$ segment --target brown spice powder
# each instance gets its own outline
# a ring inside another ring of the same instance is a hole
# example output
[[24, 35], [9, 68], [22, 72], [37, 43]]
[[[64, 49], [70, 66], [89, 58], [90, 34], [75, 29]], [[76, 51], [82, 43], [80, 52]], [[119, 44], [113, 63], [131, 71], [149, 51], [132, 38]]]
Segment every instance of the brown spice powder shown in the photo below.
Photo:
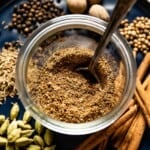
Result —
[[53, 53], [51, 57], [50, 56], [42, 67], [37, 67], [35, 64], [30, 66], [27, 79], [29, 91], [32, 98], [39, 108], [49, 116], [54, 119], [71, 123], [81, 123], [91, 121], [103, 116], [109, 112], [118, 104], [123, 88], [121, 88], [122, 82], [119, 80], [122, 80], [120, 76], [118, 79], [119, 67], [116, 61], [106, 55], [101, 58], [98, 63], [98, 71], [103, 83], [103, 89], [99, 83], [92, 83], [90, 79], [85, 78], [85, 76], [79, 72], [78, 73], [75, 69], [77, 66], [88, 65], [93, 54], [93, 51], [89, 49], [79, 48], [73, 47], [75, 48], [68, 48], [57, 51]]

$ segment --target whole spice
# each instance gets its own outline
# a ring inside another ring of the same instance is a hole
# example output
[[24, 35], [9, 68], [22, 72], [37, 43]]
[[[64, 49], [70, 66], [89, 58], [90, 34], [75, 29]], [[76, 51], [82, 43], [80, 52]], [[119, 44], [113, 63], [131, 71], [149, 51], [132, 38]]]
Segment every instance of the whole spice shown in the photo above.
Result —
[[32, 129], [31, 125], [30, 124], [26, 124], [24, 121], [20, 120], [18, 120], [17, 123], [19, 127], [25, 130], [27, 130], [30, 129], [28, 130]]
[[7, 129], [9, 125], [9, 119], [6, 119], [2, 125], [1, 124], [0, 131], [0, 135], [2, 135], [6, 133], [7, 131]]
[[103, 131], [98, 132], [92, 135], [88, 138], [80, 145], [79, 146], [76, 150], [82, 150], [87, 149], [85, 150], [90, 150], [94, 148], [105, 140], [108, 139], [108, 136], [111, 136], [113, 132], [117, 130], [120, 126], [123, 126], [126, 121], [136, 114], [137, 110], [137, 105], [133, 105], [135, 106], [132, 106], [126, 111], [124, 115], [119, 118], [116, 122], [109, 127], [107, 128]]
[[44, 141], [46, 144], [46, 145], [50, 146], [52, 144], [53, 140], [53, 135], [51, 131], [47, 129], [46, 128], [44, 135]]
[[89, 15], [94, 16], [103, 20], [108, 21], [109, 21], [110, 17], [108, 12], [107, 11], [103, 6], [98, 4], [95, 4], [91, 6], [89, 10]]
[[40, 135], [43, 133], [44, 129], [44, 128], [39, 121], [36, 120], [35, 123], [35, 131]]
[[0, 126], [5, 120], [5, 116], [4, 115], [0, 115]]
[[17, 6], [14, 6], [14, 11], [12, 15], [12, 19], [8, 26], [9, 26], [10, 29], [15, 28], [17, 29], [19, 33], [26, 35], [28, 35], [36, 28], [42, 23], [43, 23], [49, 20], [58, 16], [60, 16], [63, 14], [63, 10], [62, 9], [55, 6], [54, 2], [50, 0], [51, 1], [44, 0], [32, 1], [28, 0]]
[[[0, 150], [2, 145], [7, 150], [17, 150], [21, 149], [38, 150], [43, 150], [45, 145], [47, 146], [45, 142], [44, 141], [44, 134], [42, 134], [43, 130], [44, 129], [43, 125], [41, 128], [40, 122], [36, 123], [36, 127], [38, 127], [38, 133], [39, 133], [42, 135], [39, 135], [33, 134], [35, 130], [30, 124], [27, 124], [27, 123], [31, 118], [31, 117], [28, 112], [24, 112], [22, 120], [16, 120], [16, 118], [12, 120], [9, 120], [9, 118], [5, 119], [6, 118], [4, 115], [0, 115], [2, 122], [3, 122], [0, 127], [0, 135], [1, 133], [0, 140]], [[11, 115], [11, 111], [14, 109], [14, 105], [18, 105], [18, 109], [16, 110], [19, 110], [18, 115], [20, 111], [20, 108], [18, 104], [16, 103], [11, 107], [10, 112]], [[40, 126], [40, 131], [39, 129]], [[24, 121], [23, 119], [24, 117]]]
[[10, 119], [13, 120], [17, 118], [20, 110], [18, 103], [14, 103], [10, 111]]
[[8, 142], [7, 138], [3, 137], [0, 136], [0, 146], [3, 146], [7, 144]]
[[54, 146], [46, 147], [45, 146], [44, 150], [55, 150], [56, 145], [52, 145]]
[[33, 129], [31, 130], [22, 130], [21, 132], [21, 136], [24, 137], [29, 137], [33, 134], [35, 130]]
[[105, 129], [90, 136], [77, 148], [77, 150], [81, 150], [83, 149], [90, 150], [98, 146], [98, 144], [100, 149], [101, 149], [103, 144], [106, 142], [105, 149], [111, 149], [132, 150], [138, 150], [145, 130], [146, 128], [146, 122], [149, 127], [150, 123], [150, 117], [149, 108], [150, 104], [148, 100], [148, 96], [149, 94], [147, 90], [146, 89], [149, 80], [149, 73], [150, 57], [149, 53], [147, 53], [141, 63], [138, 69], [137, 74], [136, 89], [133, 97], [129, 103], [128, 106], [128, 110], [113, 124], [109, 127]]
[[[137, 74], [136, 89], [135, 93], [135, 97], [139, 105], [140, 106], [145, 118], [147, 122], [148, 126], [150, 126], [150, 109], [149, 105], [150, 107], [149, 98], [149, 91], [147, 91], [144, 87], [144, 86], [146, 87], [149, 85], [142, 85], [147, 83], [144, 81], [146, 81], [146, 79], [150, 76], [146, 74], [149, 72], [150, 60], [150, 52], [148, 52], [145, 56], [138, 69]], [[149, 76], [147, 77], [145, 76]], [[143, 80], [143, 84], [142, 83]], [[149, 84], [148, 82], [147, 84]]]
[[121, 22], [120, 28], [120, 32], [127, 40], [132, 47], [134, 52], [141, 52], [145, 54], [150, 51], [150, 33], [149, 35], [150, 31], [150, 19], [147, 17], [137, 17], [132, 21], [130, 22], [126, 19]]
[[41, 150], [41, 147], [37, 145], [32, 145], [34, 144], [30, 145], [29, 145], [26, 150]]
[[18, 121], [14, 120], [9, 124], [7, 131], [7, 135], [8, 135], [15, 129], [17, 129], [17, 122]]
[[26, 123], [30, 121], [32, 117], [31, 116], [29, 111], [25, 111], [24, 115], [23, 116], [23, 121]]
[[21, 147], [27, 146], [28, 145], [32, 143], [33, 141], [33, 139], [25, 137], [21, 137], [15, 141], [16, 146]]
[[67, 0], [67, 5], [69, 9], [71, 12], [72, 13], [83, 13], [87, 8], [87, 1], [85, 0], [75, 0], [77, 1], [73, 0]]
[[38, 145], [43, 148], [44, 146], [44, 142], [41, 136], [37, 135], [36, 134], [33, 138], [34, 143]]
[[13, 143], [14, 142], [20, 137], [21, 133], [21, 129], [19, 128], [15, 129], [14, 129], [7, 135], [8, 141], [9, 143]]
[[13, 144], [9, 143], [7, 143], [5, 147], [5, 150], [16, 150]]
[[19, 48], [17, 48], [15, 44], [11, 43], [5, 43], [5, 46], [0, 53], [0, 102], [4, 100], [6, 100], [6, 98], [7, 96], [14, 97], [17, 93], [15, 82], [15, 71], [16, 61], [18, 54]]

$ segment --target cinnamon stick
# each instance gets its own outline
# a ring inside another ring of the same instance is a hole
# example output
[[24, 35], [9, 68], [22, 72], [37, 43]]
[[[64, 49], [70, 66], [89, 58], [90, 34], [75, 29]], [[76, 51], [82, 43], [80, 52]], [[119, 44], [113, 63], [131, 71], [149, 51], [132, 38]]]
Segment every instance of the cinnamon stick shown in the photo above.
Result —
[[122, 125], [137, 112], [137, 105], [133, 105], [135, 106], [130, 107], [118, 120], [109, 127], [104, 130], [102, 131], [104, 132], [100, 132], [99, 134], [99, 132], [92, 135], [88, 138], [82, 143], [80, 143], [82, 144], [78, 146], [76, 150], [91, 150], [101, 143], [103, 141], [107, 139], [114, 131], [115, 130], [117, 129]]
[[[144, 113], [144, 110], [146, 110], [145, 113], [148, 117], [149, 115], [149, 119], [150, 117], [149, 113], [150, 115], [150, 102], [149, 97], [146, 92], [143, 88], [142, 85], [138, 79], [137, 80], [136, 88], [138, 93], [141, 98], [142, 104], [143, 102], [143, 107], [141, 107]], [[144, 106], [145, 109], [143, 109]], [[148, 119], [147, 122], [149, 122]], [[150, 124], [148, 124], [149, 125], [150, 127]]]
[[140, 65], [137, 71], [137, 76], [141, 81], [143, 79], [146, 74], [147, 71], [149, 66], [150, 66], [150, 52], [148, 53], [147, 53]]
[[98, 150], [106, 150], [108, 141], [108, 138], [105, 140], [100, 144], [99, 145]]
[[136, 124], [139, 114], [138, 112], [132, 123], [126, 135], [125, 136], [125, 137], [122, 142], [119, 148], [121, 150], [127, 150], [129, 143], [132, 137], [132, 133], [133, 134], [136, 127]]
[[136, 90], [134, 94], [135, 96], [135, 101], [136, 99], [142, 111], [147, 122], [148, 126], [150, 126], [150, 113], [147, 109], [147, 107], [145, 107], [145, 106], [142, 99], [141, 98], [137, 92]]
[[144, 89], [146, 90], [149, 85], [150, 87], [150, 75], [148, 75], [142, 84]]
[[111, 141], [113, 144], [114, 142], [113, 147], [116, 148], [120, 147], [120, 145], [122, 142], [125, 136], [128, 131], [128, 130], [136, 115], [135, 113], [135, 115], [131, 117], [128, 121], [126, 121], [124, 125], [118, 128], [113, 135], [111, 139]]
[[134, 132], [132, 133], [132, 137], [129, 143], [127, 150], [138, 150], [139, 146], [145, 130], [146, 126], [145, 121], [141, 113], [139, 113], [139, 115], [136, 121], [136, 126]]
[[128, 107], [126, 108], [129, 108], [135, 104], [135, 100], [133, 99], [131, 99], [128, 104]]

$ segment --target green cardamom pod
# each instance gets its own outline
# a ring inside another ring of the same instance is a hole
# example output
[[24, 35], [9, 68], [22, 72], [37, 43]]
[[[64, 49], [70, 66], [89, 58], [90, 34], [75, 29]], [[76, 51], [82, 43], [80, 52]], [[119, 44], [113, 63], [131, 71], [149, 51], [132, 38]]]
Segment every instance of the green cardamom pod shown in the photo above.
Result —
[[7, 135], [11, 134], [9, 133], [11, 132], [15, 129], [17, 129], [17, 122], [18, 121], [14, 120], [9, 124], [7, 131]]
[[21, 132], [21, 136], [24, 137], [30, 137], [33, 133], [35, 130], [22, 130]]
[[0, 131], [0, 135], [2, 135], [6, 133], [7, 131], [7, 129], [9, 125], [9, 119], [6, 119], [2, 125], [1, 124]]
[[18, 104], [16, 103], [14, 103], [10, 111], [10, 119], [12, 120], [16, 119], [19, 113], [20, 109]]
[[50, 146], [52, 144], [53, 140], [53, 133], [48, 129], [46, 129], [44, 135], [44, 141], [46, 144], [46, 145]]
[[40, 135], [43, 133], [44, 129], [44, 128], [39, 121], [36, 120], [35, 123], [35, 131]]
[[0, 146], [2, 146], [6, 145], [8, 141], [7, 138], [3, 137], [0, 136]]
[[46, 147], [45, 146], [44, 150], [55, 150], [56, 145], [52, 145], [54, 146]]
[[27, 129], [32, 129], [32, 126], [29, 124], [27, 124], [21, 120], [18, 120], [17, 123], [19, 127], [26, 130]]
[[5, 120], [5, 116], [4, 115], [0, 115], [0, 126]]
[[23, 121], [26, 123], [30, 121], [32, 117], [31, 116], [29, 111], [25, 111], [24, 115], [23, 116]]
[[33, 138], [34, 143], [38, 145], [43, 148], [44, 146], [44, 142], [41, 136], [37, 135], [36, 134]]
[[10, 132], [7, 136], [9, 143], [15, 142], [20, 136], [21, 134], [21, 129], [19, 128], [12, 130], [12, 132]]
[[40, 146], [36, 145], [29, 145], [27, 149], [28, 150], [41, 150]]
[[28, 145], [32, 143], [33, 141], [33, 139], [25, 137], [21, 137], [15, 141], [15, 145], [19, 147], [27, 146]]
[[14, 145], [9, 143], [7, 144], [6, 145], [5, 150], [15, 150]]

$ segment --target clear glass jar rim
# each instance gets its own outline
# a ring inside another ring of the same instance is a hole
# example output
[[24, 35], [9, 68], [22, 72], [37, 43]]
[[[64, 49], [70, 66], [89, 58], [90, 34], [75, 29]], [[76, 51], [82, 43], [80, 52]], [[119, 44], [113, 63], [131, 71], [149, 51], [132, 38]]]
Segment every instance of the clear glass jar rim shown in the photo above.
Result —
[[51, 20], [47, 22], [44, 24], [33, 33], [25, 43], [23, 47], [20, 52], [17, 63], [16, 70], [16, 83], [19, 95], [21, 99], [23, 104], [27, 110], [29, 110], [34, 118], [40, 120], [43, 125], [50, 129], [60, 133], [76, 135], [87, 134], [92, 133], [105, 128], [114, 122], [118, 117], [122, 115], [126, 108], [125, 104], [129, 101], [132, 95], [135, 88], [136, 67], [134, 59], [132, 53], [132, 51], [127, 43], [121, 35], [117, 32], [114, 33], [112, 39], [120, 45], [117, 45], [121, 48], [122, 52], [124, 58], [126, 63], [126, 67], [128, 68], [128, 77], [126, 95], [122, 101], [122, 103], [116, 107], [113, 111], [104, 117], [101, 118], [95, 121], [79, 124], [66, 123], [54, 120], [49, 118], [39, 111], [37, 107], [32, 104], [25, 85], [25, 80], [26, 76], [25, 74], [27, 66], [30, 53], [34, 51], [36, 46], [43, 37], [46, 38], [50, 34], [54, 34], [58, 29], [60, 30], [67, 29], [65, 28], [70, 26], [68, 25], [76, 26], [80, 27], [80, 25], [85, 25], [85, 27], [89, 27], [96, 31], [104, 32], [105, 29], [107, 25], [107, 23], [97, 18], [85, 15], [66, 15]]

